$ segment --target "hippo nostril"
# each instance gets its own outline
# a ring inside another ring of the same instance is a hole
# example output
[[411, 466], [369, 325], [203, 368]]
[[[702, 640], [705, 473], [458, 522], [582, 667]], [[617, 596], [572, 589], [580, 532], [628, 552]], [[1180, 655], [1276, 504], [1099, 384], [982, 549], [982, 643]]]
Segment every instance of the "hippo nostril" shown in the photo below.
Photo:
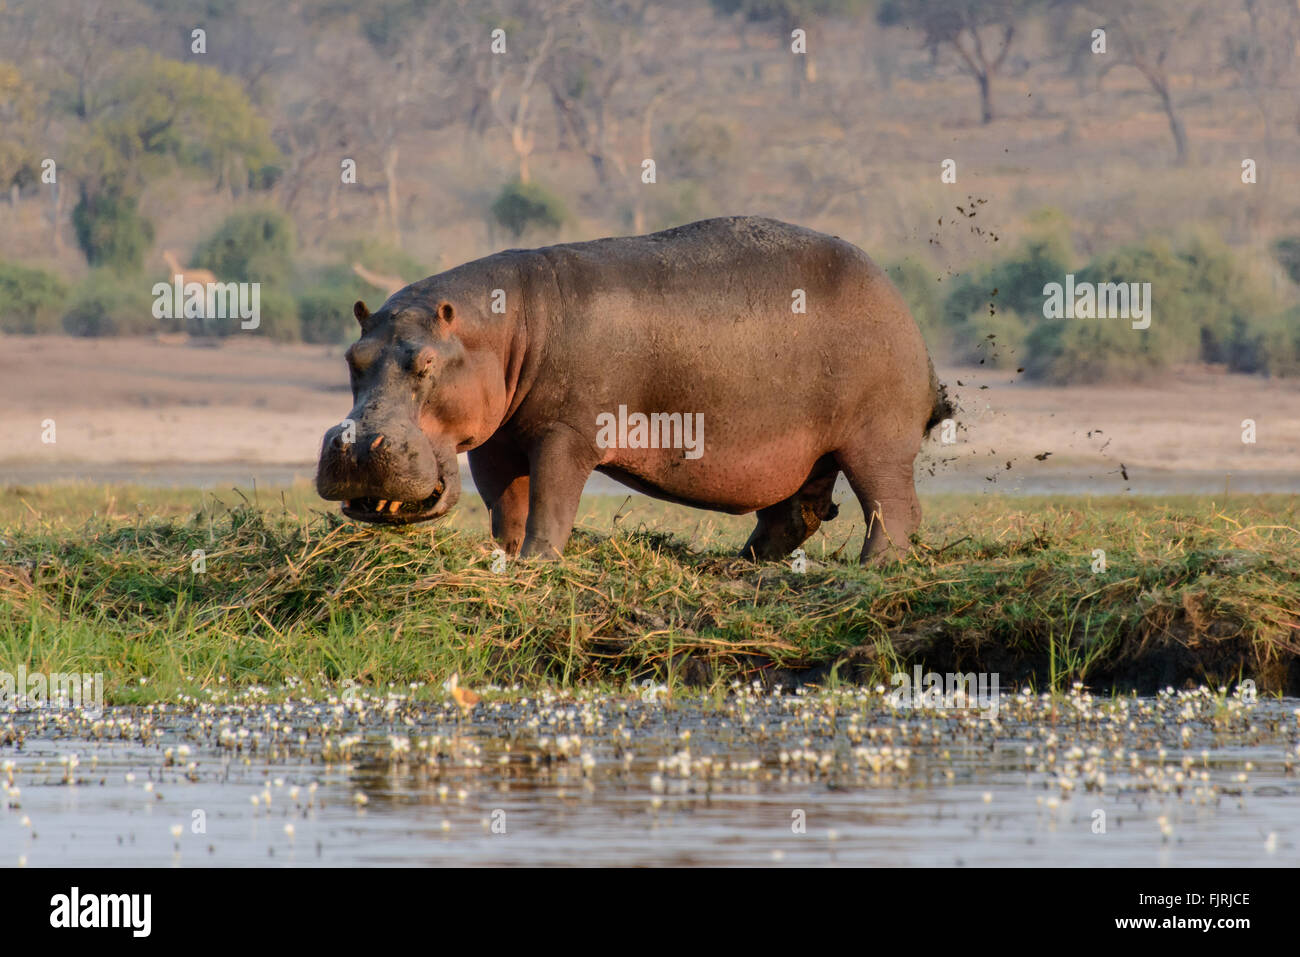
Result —
[[341, 450], [343, 447], [342, 434], [341, 432], [334, 435], [331, 440], [331, 447], [336, 450]]

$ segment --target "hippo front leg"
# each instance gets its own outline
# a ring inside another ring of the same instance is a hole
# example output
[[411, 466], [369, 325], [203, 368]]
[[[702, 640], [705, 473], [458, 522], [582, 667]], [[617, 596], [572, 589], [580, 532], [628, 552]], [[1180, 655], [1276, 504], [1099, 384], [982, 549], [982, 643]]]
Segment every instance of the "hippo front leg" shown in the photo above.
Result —
[[567, 425], [556, 425], [539, 441], [530, 457], [529, 506], [525, 537], [519, 557], [552, 559], [560, 557], [571, 533], [581, 496], [587, 480], [601, 459], [589, 441]]
[[520, 551], [525, 535], [529, 506], [529, 467], [527, 455], [501, 438], [495, 436], [481, 446], [468, 452], [471, 474], [489, 513], [492, 536], [508, 555], [515, 555]]

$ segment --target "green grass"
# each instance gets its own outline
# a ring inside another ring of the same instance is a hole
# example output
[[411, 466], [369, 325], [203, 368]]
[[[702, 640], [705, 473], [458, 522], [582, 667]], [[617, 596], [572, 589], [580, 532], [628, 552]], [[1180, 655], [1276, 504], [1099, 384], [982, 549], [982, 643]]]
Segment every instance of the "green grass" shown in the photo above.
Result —
[[[850, 503], [807, 544], [808, 572], [734, 558], [753, 521], [618, 496], [586, 499], [564, 561], [510, 564], [495, 574], [482, 504], [468, 495], [447, 523], [394, 532], [357, 526], [326, 510], [308, 488], [220, 494], [121, 487], [53, 486], [8, 490], [0, 507], [0, 670], [102, 672], [112, 702], [170, 699], [202, 689], [265, 687], [335, 688], [346, 679], [373, 686], [441, 683], [454, 670], [466, 685], [622, 685], [647, 679], [719, 689], [734, 681], [886, 682], [893, 671], [919, 663], [934, 671], [998, 671], [1004, 688], [1017, 681], [1059, 690], [1078, 680], [1103, 691], [1253, 678], [1262, 691], [1300, 691], [1300, 505], [1289, 496], [1234, 496], [1227, 507], [1199, 498], [1074, 500], [956, 496], [927, 498], [924, 531], [909, 561], [884, 571], [855, 565], [864, 525]], [[1106, 571], [1091, 571], [1097, 547], [1106, 550]], [[205, 571], [193, 571], [195, 550], [202, 550]]]

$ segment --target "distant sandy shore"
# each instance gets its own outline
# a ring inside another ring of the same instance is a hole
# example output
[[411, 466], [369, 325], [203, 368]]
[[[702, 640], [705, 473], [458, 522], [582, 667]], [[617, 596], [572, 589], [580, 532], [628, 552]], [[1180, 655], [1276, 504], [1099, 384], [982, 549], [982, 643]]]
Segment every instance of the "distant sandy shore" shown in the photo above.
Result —
[[[89, 339], [1, 336], [0, 349], [0, 482], [25, 484], [64, 479], [202, 485], [253, 478], [271, 485], [311, 476], [322, 433], [351, 409], [341, 347], [279, 345], [235, 337], [216, 347], [138, 339]], [[937, 436], [926, 444], [918, 471], [922, 489], [935, 491], [993, 488], [1006, 491], [1117, 492], [1158, 486], [1160, 491], [1222, 489], [1227, 473], [1239, 490], [1300, 491], [1300, 382], [1226, 374], [1191, 366], [1134, 384], [1049, 388], [1013, 382], [1014, 375], [969, 368], [940, 370], [962, 407], [955, 444], [944, 446]], [[1257, 443], [1242, 443], [1242, 420], [1256, 422]], [[54, 419], [56, 442], [42, 443], [43, 421]]]

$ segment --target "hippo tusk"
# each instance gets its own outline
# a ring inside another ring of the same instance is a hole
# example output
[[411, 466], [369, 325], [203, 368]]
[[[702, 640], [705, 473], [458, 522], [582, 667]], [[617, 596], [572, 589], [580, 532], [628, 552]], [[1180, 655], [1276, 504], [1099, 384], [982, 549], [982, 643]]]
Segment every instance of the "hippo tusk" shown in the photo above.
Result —
[[377, 512], [381, 512], [385, 510], [388, 500], [379, 500], [376, 509]]
[[395, 514], [398, 510], [402, 503], [399, 501], [393, 500], [389, 507], [389, 512]]
[[384, 436], [380, 433], [370, 445], [370, 450], [373, 451], [384, 441]]

